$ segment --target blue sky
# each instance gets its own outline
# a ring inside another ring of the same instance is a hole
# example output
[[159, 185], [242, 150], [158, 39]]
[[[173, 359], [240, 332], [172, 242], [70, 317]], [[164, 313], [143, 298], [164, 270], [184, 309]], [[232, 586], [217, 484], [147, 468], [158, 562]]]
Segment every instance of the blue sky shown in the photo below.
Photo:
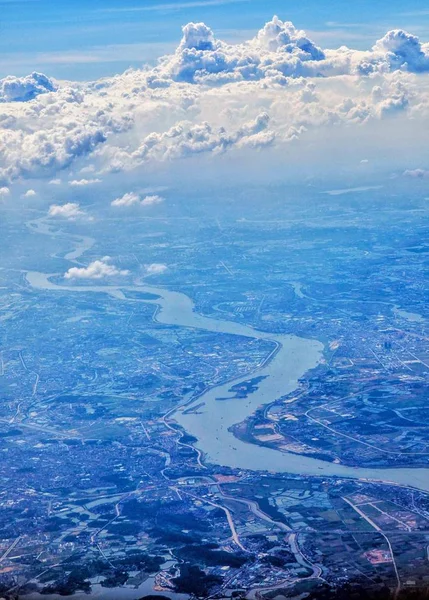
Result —
[[429, 41], [429, 9], [427, 3], [421, 0], [360, 0], [355, 2], [343, 0], [309, 0], [302, 2], [281, 0], [0, 0], [1, 19], [0, 52], [0, 77], [10, 74], [24, 75], [33, 70], [39, 70], [55, 77], [67, 79], [92, 79], [120, 72], [130, 66], [137, 67], [147, 61], [152, 62], [159, 56], [174, 49], [181, 35], [180, 26], [190, 21], [204, 21], [214, 29], [217, 36], [232, 42], [250, 38], [274, 13], [303, 29], [322, 47], [337, 47], [343, 44], [356, 48], [368, 48], [389, 29], [402, 27]]

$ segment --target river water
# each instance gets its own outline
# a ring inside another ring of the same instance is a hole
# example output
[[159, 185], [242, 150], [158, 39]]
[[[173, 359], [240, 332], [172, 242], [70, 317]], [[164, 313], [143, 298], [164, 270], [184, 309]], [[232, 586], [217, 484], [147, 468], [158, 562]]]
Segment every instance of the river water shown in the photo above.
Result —
[[[165, 324], [272, 341], [277, 350], [271, 359], [250, 374], [211, 389], [197, 399], [196, 404], [205, 403], [196, 413], [184, 413], [181, 406], [173, 416], [187, 432], [198, 439], [196, 445], [205, 455], [206, 462], [237, 468], [278, 472], [314, 476], [328, 476], [385, 481], [429, 491], [429, 469], [419, 468], [355, 468], [246, 443], [235, 438], [229, 428], [253, 413], [255, 409], [296, 388], [298, 379], [319, 362], [323, 347], [320, 342], [304, 339], [289, 335], [279, 335], [263, 332], [242, 324], [202, 316], [195, 312], [192, 300], [185, 294], [147, 285], [119, 286], [97, 285], [57, 285], [51, 279], [51, 275], [35, 271], [25, 274], [29, 285], [35, 289], [81, 293], [106, 293], [120, 300], [126, 300], [123, 289], [158, 295], [157, 299], [145, 299], [141, 301], [159, 305], [155, 320]], [[258, 385], [257, 390], [246, 398], [232, 398], [230, 386], [257, 376], [266, 376]], [[218, 398], [231, 398], [221, 402]]]

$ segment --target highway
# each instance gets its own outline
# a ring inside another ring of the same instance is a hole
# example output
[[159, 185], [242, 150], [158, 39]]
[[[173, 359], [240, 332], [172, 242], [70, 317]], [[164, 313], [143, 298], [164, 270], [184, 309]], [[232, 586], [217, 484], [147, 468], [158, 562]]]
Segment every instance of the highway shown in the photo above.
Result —
[[240, 540], [236, 530], [232, 515], [229, 509], [206, 498], [197, 496], [189, 492], [184, 490], [179, 490], [183, 493], [195, 499], [213, 506], [220, 509], [225, 512], [230, 530], [231, 530], [232, 538], [238, 547], [245, 553], [249, 553], [250, 551], [244, 547]]
[[396, 578], [397, 580], [397, 585], [395, 591], [395, 599], [397, 598], [401, 590], [401, 582], [392, 547], [390, 540], [387, 536], [378, 525], [355, 504], [346, 497], [341, 498], [348, 504], [363, 518], [378, 532], [383, 536], [386, 541], [388, 545], [391, 556]]

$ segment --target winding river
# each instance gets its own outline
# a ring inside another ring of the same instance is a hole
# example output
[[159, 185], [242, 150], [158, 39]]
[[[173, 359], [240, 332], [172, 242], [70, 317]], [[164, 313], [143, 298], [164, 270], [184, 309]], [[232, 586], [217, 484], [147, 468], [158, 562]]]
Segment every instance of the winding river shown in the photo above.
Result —
[[[59, 285], [52, 281], [53, 274], [30, 271], [26, 273], [27, 283], [34, 289], [75, 293], [106, 293], [122, 301], [127, 300], [123, 292], [128, 290], [158, 295], [153, 299], [140, 300], [157, 305], [156, 320], [161, 323], [256, 339], [272, 341], [276, 350], [261, 366], [251, 373], [210, 389], [198, 398], [194, 403], [203, 404], [195, 413], [185, 412], [183, 406], [178, 408], [174, 417], [187, 432], [197, 438], [196, 447], [204, 453], [206, 462], [237, 468], [278, 472], [312, 476], [333, 476], [358, 479], [384, 481], [429, 491], [429, 469], [419, 468], [355, 468], [246, 443], [236, 438], [229, 429], [253, 413], [255, 409], [296, 388], [298, 379], [319, 362], [323, 347], [320, 342], [299, 338], [295, 336], [266, 333], [238, 323], [205, 317], [195, 312], [192, 300], [185, 294], [147, 285], [120, 286], [98, 285]], [[258, 389], [246, 398], [237, 398], [229, 391], [231, 386], [257, 376], [265, 376], [258, 385]], [[77, 258], [75, 249], [73, 259]]]

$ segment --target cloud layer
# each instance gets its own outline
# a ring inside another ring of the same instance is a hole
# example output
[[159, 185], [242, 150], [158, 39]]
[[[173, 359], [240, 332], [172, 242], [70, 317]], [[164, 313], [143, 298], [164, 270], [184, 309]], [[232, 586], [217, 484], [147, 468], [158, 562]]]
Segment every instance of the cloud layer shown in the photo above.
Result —
[[[127, 71], [121, 75], [93, 82], [60, 85], [38, 72], [23, 78], [9, 77], [0, 81], [0, 187], [6, 187], [19, 178], [32, 177], [57, 177], [60, 170], [75, 169], [69, 184], [81, 189], [100, 182], [106, 174], [165, 164], [192, 156], [207, 156], [247, 149], [258, 150], [300, 140], [308, 131], [356, 127], [399, 117], [427, 126], [429, 111], [429, 45], [403, 30], [392, 30], [365, 52], [342, 47], [336, 50], [320, 48], [291, 23], [275, 17], [251, 39], [244, 43], [232, 45], [219, 40], [208, 26], [202, 23], [190, 23], [183, 27], [183, 38], [174, 54], [162, 57], [156, 67]], [[124, 198], [115, 200], [114, 206], [145, 203], [145, 199]]]

